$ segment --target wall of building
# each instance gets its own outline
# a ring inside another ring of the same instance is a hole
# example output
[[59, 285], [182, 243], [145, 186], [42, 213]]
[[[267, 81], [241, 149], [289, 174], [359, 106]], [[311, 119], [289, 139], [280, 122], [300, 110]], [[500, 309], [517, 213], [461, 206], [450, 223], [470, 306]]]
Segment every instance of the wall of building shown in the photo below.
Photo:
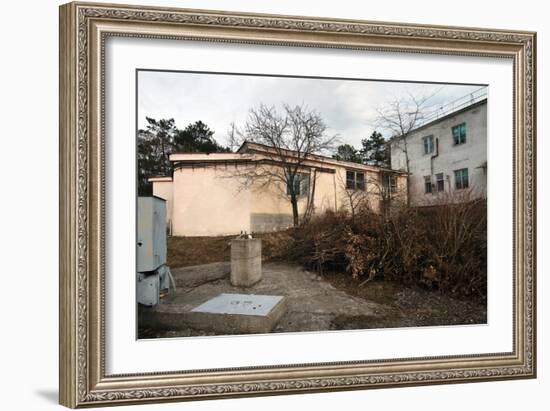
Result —
[[[293, 220], [292, 207], [286, 192], [286, 185], [281, 181], [276, 181], [264, 185], [262, 181], [259, 181], [250, 188], [251, 199], [250, 228], [251, 232], [268, 232], [288, 228], [293, 226]], [[298, 201], [299, 211], [303, 212], [306, 200], [304, 196], [300, 196]]]
[[316, 172], [314, 203], [314, 209], [316, 214], [322, 214], [329, 210], [336, 210], [339, 205], [338, 187], [339, 187], [339, 168], [334, 168], [336, 173]]
[[[236, 235], [242, 231], [253, 232], [267, 232], [285, 229], [293, 226], [292, 207], [283, 182], [274, 180], [266, 184], [266, 180], [258, 179], [249, 186], [245, 186], [245, 165], [212, 165], [180, 168], [174, 171], [173, 182], [161, 181], [153, 181], [153, 194], [167, 200], [168, 215], [167, 220], [172, 236], [205, 236]], [[380, 211], [381, 203], [379, 173], [371, 170], [363, 170], [367, 184], [365, 192], [352, 192], [346, 189], [346, 173], [347, 167], [331, 165], [330, 169], [335, 172], [319, 171], [310, 174], [309, 189], [313, 189], [313, 179], [315, 174], [314, 213], [318, 215], [330, 210], [350, 210], [351, 200], [355, 205], [360, 202], [367, 203], [375, 211]], [[298, 209], [300, 217], [304, 215], [308, 206], [308, 194], [301, 194], [298, 199]], [[403, 189], [403, 177], [398, 186]]]
[[[346, 167], [341, 166], [335, 167], [331, 166], [335, 173], [318, 171], [315, 173], [311, 172], [309, 185], [311, 190], [315, 187], [313, 206], [315, 214], [319, 215], [331, 210], [350, 210], [350, 203], [366, 202], [375, 211], [380, 210], [379, 181], [379, 173], [364, 170], [367, 183], [366, 190], [362, 192], [352, 192], [346, 189]], [[263, 187], [252, 190], [251, 219], [251, 229], [255, 232], [273, 231], [293, 226], [292, 208], [289, 198], [286, 194], [286, 187], [283, 183], [278, 184], [274, 183], [267, 187]], [[300, 195], [298, 201], [299, 216], [304, 216], [308, 205], [308, 195]]]
[[233, 178], [232, 170], [224, 166], [212, 167], [180, 168], [174, 171], [173, 180], [172, 234], [176, 236], [207, 236], [230, 235], [238, 234], [243, 230], [250, 232], [251, 195], [249, 190], [242, 190], [237, 179]]
[[153, 195], [161, 198], [166, 200], [166, 223], [169, 231], [171, 234], [172, 221], [171, 223], [173, 196], [173, 186], [172, 181], [154, 181], [153, 186]]
[[[442, 202], [457, 201], [485, 196], [487, 183], [486, 174], [487, 148], [487, 104], [485, 103], [444, 118], [440, 121], [432, 123], [413, 132], [407, 137], [407, 151], [409, 156], [410, 170], [410, 191], [411, 205], [424, 205]], [[392, 143], [391, 150], [391, 161], [393, 169], [406, 171], [406, 158], [403, 149], [404, 143]], [[469, 188], [465, 190], [455, 189], [455, 179], [454, 170], [467, 168], [469, 176]], [[454, 145], [452, 131], [452, 127], [462, 123], [466, 123], [466, 143]], [[437, 138], [438, 143], [432, 154], [424, 154], [424, 148], [423, 137], [434, 135], [434, 145]], [[444, 192], [436, 192], [436, 180], [434, 176], [439, 173], [444, 173], [445, 188]], [[424, 176], [431, 176], [434, 187], [431, 194], [425, 194]]]

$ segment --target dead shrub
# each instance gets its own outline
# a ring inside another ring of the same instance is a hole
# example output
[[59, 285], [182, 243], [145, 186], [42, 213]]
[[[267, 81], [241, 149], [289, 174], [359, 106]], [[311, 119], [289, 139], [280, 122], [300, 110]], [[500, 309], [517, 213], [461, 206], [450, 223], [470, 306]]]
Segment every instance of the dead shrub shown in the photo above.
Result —
[[376, 278], [384, 278], [408, 284], [416, 284], [456, 295], [486, 296], [486, 274], [487, 239], [486, 224], [486, 200], [474, 200], [463, 202], [452, 202], [424, 207], [404, 207], [393, 209], [385, 215], [375, 213], [366, 208], [355, 212], [353, 216], [343, 211], [331, 212], [311, 218], [308, 223], [287, 232], [282, 240], [288, 245], [279, 249], [281, 257], [297, 261], [308, 268], [321, 272], [325, 270], [345, 272], [364, 283]]
[[253, 236], [262, 238], [262, 258], [267, 261], [270, 260], [278, 260], [286, 258], [289, 252], [289, 248], [293, 242], [292, 231], [287, 230], [283, 231], [268, 233], [258, 233]]

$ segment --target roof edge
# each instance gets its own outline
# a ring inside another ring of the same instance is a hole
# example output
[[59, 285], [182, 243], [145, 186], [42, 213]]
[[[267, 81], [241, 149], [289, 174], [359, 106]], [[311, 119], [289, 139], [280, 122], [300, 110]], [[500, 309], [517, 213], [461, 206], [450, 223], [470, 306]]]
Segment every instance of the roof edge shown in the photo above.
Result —
[[[452, 112], [418, 127], [409, 131], [407, 137], [411, 134], [420, 131], [437, 123], [445, 120], [452, 117], [487, 103], [487, 97], [470, 105], [462, 108], [456, 111]], [[396, 136], [389, 139], [386, 143], [391, 143], [402, 136]]]

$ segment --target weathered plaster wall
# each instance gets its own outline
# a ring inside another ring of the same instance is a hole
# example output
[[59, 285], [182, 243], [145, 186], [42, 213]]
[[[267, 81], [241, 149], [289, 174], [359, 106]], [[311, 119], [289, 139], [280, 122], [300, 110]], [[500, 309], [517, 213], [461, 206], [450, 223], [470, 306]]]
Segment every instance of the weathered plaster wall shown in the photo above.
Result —
[[[258, 180], [250, 186], [245, 186], [243, 176], [246, 165], [211, 165], [180, 168], [174, 171], [173, 182], [154, 181], [154, 194], [168, 200], [168, 219], [173, 236], [206, 236], [235, 235], [242, 231], [253, 232], [268, 232], [292, 227], [293, 223], [292, 207], [286, 192], [286, 185], [281, 181], [272, 181], [265, 185], [265, 180]], [[314, 213], [318, 215], [330, 210], [350, 210], [350, 193], [346, 188], [346, 166], [329, 166], [335, 173], [317, 171], [315, 179]], [[367, 184], [365, 192], [361, 192], [371, 208], [376, 211], [380, 210], [380, 190], [378, 173], [364, 169]], [[308, 195], [300, 195], [298, 201], [298, 210], [301, 217], [305, 214], [308, 203]], [[313, 186], [313, 172], [309, 183], [310, 191]]]
[[[487, 162], [487, 104], [482, 104], [432, 124], [411, 133], [407, 138], [407, 147], [410, 163], [410, 187], [411, 204], [421, 205], [448, 200], [449, 196], [456, 198], [465, 196], [478, 198], [485, 195], [487, 182], [486, 177], [486, 170], [482, 166]], [[436, 182], [434, 176], [439, 173], [444, 173], [445, 191], [441, 193], [425, 194], [424, 176], [432, 176], [432, 184]], [[405, 155], [402, 149], [394, 143], [391, 152], [392, 169], [406, 170], [406, 164]], [[455, 190], [455, 181], [454, 170], [468, 168], [469, 178], [469, 190]], [[433, 154], [424, 154], [423, 143], [423, 137], [434, 135], [434, 141], [438, 139], [439, 151], [438, 156], [431, 159]], [[466, 140], [465, 144], [453, 145], [452, 127], [462, 123], [466, 123]]]
[[237, 179], [231, 177], [231, 171], [224, 167], [215, 167], [182, 168], [174, 171], [173, 182], [172, 234], [178, 236], [201, 236], [230, 235], [237, 234], [242, 230], [250, 231], [251, 194], [249, 190], [242, 190]]
[[172, 226], [171, 218], [172, 214], [173, 194], [173, 186], [172, 181], [155, 181], [153, 184], [153, 195], [162, 198], [166, 201], [166, 223], [171, 233], [171, 224]]

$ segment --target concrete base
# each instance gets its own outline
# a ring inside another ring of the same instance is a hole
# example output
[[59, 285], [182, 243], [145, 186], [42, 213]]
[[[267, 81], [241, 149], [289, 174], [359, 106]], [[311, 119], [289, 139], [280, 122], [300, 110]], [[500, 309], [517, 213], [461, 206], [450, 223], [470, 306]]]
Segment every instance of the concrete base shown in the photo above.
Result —
[[285, 298], [283, 296], [232, 294], [220, 294], [191, 310], [186, 316], [186, 322], [191, 326], [197, 329], [208, 330], [226, 334], [270, 333], [286, 310]]
[[261, 256], [261, 239], [235, 239], [231, 241], [231, 270], [230, 281], [233, 286], [242, 287], [249, 287], [261, 280], [262, 273]]

